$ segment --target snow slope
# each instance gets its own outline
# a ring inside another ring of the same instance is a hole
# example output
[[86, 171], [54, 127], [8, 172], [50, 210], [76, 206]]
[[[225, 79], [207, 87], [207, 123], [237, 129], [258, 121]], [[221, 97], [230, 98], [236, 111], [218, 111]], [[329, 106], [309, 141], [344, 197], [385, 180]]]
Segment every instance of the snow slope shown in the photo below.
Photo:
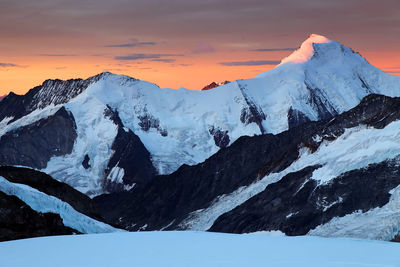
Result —
[[361, 210], [342, 217], [336, 217], [327, 223], [319, 226], [308, 233], [310, 235], [330, 237], [333, 236], [352, 237], [381, 240], [390, 240], [394, 238], [394, 235], [400, 231], [400, 185], [391, 191], [392, 195], [388, 203], [382, 207], [378, 207], [363, 213]]
[[[210, 90], [203, 91], [162, 89], [154, 84], [124, 76], [106, 73], [87, 79], [88, 88], [75, 90], [70, 99], [65, 96], [67, 103], [63, 104], [67, 110], [71, 111], [77, 123], [78, 137], [71, 155], [53, 157], [43, 171], [89, 195], [96, 195], [103, 192], [101, 186], [105, 168], [113, 152], [111, 147], [116, 135], [116, 127], [110, 118], [104, 117], [104, 111], [109, 107], [118, 113], [124, 126], [132, 130], [140, 139], [150, 153], [152, 162], [159, 174], [172, 173], [183, 164], [193, 165], [202, 162], [224, 146], [229, 145], [241, 136], [250, 136], [265, 133], [278, 133], [307, 120], [319, 120], [350, 109], [358, 104], [362, 98], [371, 93], [376, 93], [392, 96], [400, 96], [400, 77], [389, 75], [372, 66], [357, 53], [339, 43], [318, 35], [311, 35], [293, 54], [286, 58], [274, 69], [260, 74], [252, 79], [234, 81]], [[46, 107], [40, 102], [41, 114], [54, 112], [54, 105], [61, 102], [52, 99], [50, 93], [42, 92], [51, 105]], [[86, 170], [81, 165], [85, 151], [89, 151], [90, 163], [94, 167]], [[17, 119], [16, 125], [24, 124]], [[48, 89], [53, 92], [53, 86]]]
[[[60, 181], [67, 183], [82, 192], [91, 195], [102, 193], [102, 179], [109, 160], [113, 152], [111, 148], [113, 142], [117, 134], [117, 125], [109, 118], [104, 115], [106, 106], [96, 98], [77, 97], [75, 100], [65, 104], [65, 108], [73, 114], [77, 127], [77, 137], [71, 154], [51, 158], [43, 172], [47, 173]], [[91, 168], [85, 169], [82, 165], [85, 155], [89, 155]]]
[[209, 267], [262, 266], [394, 266], [400, 266], [400, 244], [396, 243], [350, 239], [334, 239], [314, 237], [300, 237], [270, 236], [263, 234], [249, 234], [239, 235], [192, 232], [140, 232], [138, 233], [121, 233], [37, 238], [5, 242], [0, 242], [0, 255], [2, 266], [7, 267], [31, 266], [88, 267], [116, 266], [121, 267], [129, 266], [154, 267], [186, 267], [205, 266]]
[[[210, 207], [193, 212], [182, 222], [180, 226], [185, 229], [205, 231], [209, 229], [218, 217], [240, 205], [252, 197], [260, 193], [270, 184], [278, 181], [290, 172], [296, 172], [308, 166], [321, 165], [322, 167], [315, 170], [311, 178], [317, 180], [321, 183], [326, 183], [345, 172], [366, 167], [368, 164], [377, 163], [398, 157], [400, 154], [400, 121], [394, 121], [382, 129], [376, 129], [372, 127], [360, 126], [352, 128], [346, 129], [342, 135], [333, 141], [328, 141], [324, 140], [316, 151], [312, 153], [306, 148], [300, 148], [300, 154], [297, 160], [281, 172], [269, 174], [258, 181], [248, 186], [239, 188], [230, 194], [219, 196]], [[400, 223], [398, 212], [394, 207], [398, 207], [398, 194], [395, 190], [388, 207], [380, 209], [374, 213], [369, 213], [366, 215], [359, 216], [359, 224], [363, 226], [363, 230], [369, 229], [369, 231], [355, 231], [349, 230], [345, 236], [379, 239], [385, 238], [387, 240], [393, 238]], [[375, 213], [383, 214], [389, 217], [387, 220], [382, 220], [379, 226], [373, 223], [363, 225], [363, 217], [370, 215], [373, 219]], [[322, 234], [325, 228], [322, 227], [315, 233], [319, 235], [336, 236], [343, 236], [344, 230], [336, 229], [326, 228], [327, 234]], [[352, 219], [345, 219], [349, 228], [357, 226], [352, 226]], [[357, 215], [347, 215], [352, 218]], [[332, 227], [339, 227], [335, 223]], [[315, 140], [321, 137], [315, 136]]]
[[56, 113], [61, 107], [60, 105], [56, 106], [52, 105], [50, 105], [43, 109], [37, 109], [33, 111], [27, 115], [15, 121], [11, 122], [10, 121], [14, 118], [12, 117], [7, 117], [0, 121], [0, 137], [6, 133], [19, 128], [36, 122], [40, 120], [48, 117]]
[[59, 214], [63, 221], [64, 225], [72, 228], [82, 233], [103, 233], [121, 231], [108, 225], [98, 221], [78, 212], [69, 205], [68, 203], [64, 202], [57, 198], [46, 194], [24, 184], [13, 183], [0, 176], [0, 190], [6, 194], [15, 196], [22, 200], [34, 210], [38, 212], [45, 213], [49, 212]]

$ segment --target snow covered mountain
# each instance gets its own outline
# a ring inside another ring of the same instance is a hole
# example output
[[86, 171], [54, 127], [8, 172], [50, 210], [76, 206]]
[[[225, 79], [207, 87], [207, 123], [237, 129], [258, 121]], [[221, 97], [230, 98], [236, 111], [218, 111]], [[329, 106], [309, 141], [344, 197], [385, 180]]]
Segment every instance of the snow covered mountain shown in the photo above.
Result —
[[312, 235], [336, 237], [352, 237], [385, 240], [400, 240], [400, 179], [399, 175], [400, 143], [400, 98], [392, 98], [373, 94], [364, 98], [360, 104], [351, 110], [327, 120], [307, 123], [276, 135], [268, 134], [251, 137], [241, 137], [230, 146], [219, 151], [204, 162], [194, 166], [184, 166], [174, 173], [166, 176], [159, 176], [152, 180], [143, 190], [129, 195], [117, 193], [95, 197], [105, 219], [129, 230], [190, 230], [241, 233], [264, 231], [280, 231], [288, 235]]
[[23, 165], [39, 169], [91, 196], [107, 192], [130, 190], [143, 187], [157, 174], [170, 174], [184, 164], [193, 165], [202, 162], [220, 149], [228, 146], [240, 137], [272, 133], [276, 134], [309, 121], [315, 121], [332, 117], [356, 106], [364, 96], [374, 93], [395, 96], [400, 95], [400, 78], [386, 74], [372, 66], [357, 53], [339, 43], [318, 35], [311, 35], [296, 51], [275, 68], [252, 79], [234, 81], [212, 90], [201, 91], [162, 89], [154, 84], [125, 76], [103, 73], [85, 80], [49, 80], [22, 96], [10, 94], [0, 104], [0, 164]]

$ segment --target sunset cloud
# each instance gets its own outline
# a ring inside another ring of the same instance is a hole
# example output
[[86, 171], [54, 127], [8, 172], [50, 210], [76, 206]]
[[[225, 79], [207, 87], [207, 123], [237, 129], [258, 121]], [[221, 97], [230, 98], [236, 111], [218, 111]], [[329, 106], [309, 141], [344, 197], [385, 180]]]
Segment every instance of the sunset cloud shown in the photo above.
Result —
[[225, 66], [250, 66], [269, 65], [276, 65], [280, 63], [280, 61], [272, 60], [252, 60], [248, 61], [241, 61], [225, 62], [221, 62], [218, 64]]
[[0, 68], [24, 68], [28, 66], [22, 66], [17, 64], [9, 63], [0, 62]]
[[157, 61], [163, 61], [160, 59], [163, 59], [165, 57], [170, 57], [183, 56], [183, 54], [128, 54], [130, 55], [121, 56], [117, 56], [116, 55], [115, 60], [132, 60], [130, 61], [139, 60], [153, 60], [157, 59]]
[[127, 43], [117, 44], [106, 45], [105, 47], [116, 48], [127, 48], [132, 47], [149, 46], [153, 46], [157, 44], [158, 43], [150, 41], [142, 42], [144, 41], [139, 41], [136, 39], [132, 39], [131, 42]]
[[158, 59], [152, 59], [151, 61], [159, 62], [170, 63], [174, 62], [177, 60], [175, 59], [169, 59], [171, 58], [165, 59], [160, 58]]
[[39, 56], [48, 57], [74, 57], [78, 55], [74, 54], [39, 54]]
[[259, 49], [252, 49], [248, 51], [257, 52], [271, 52], [288, 51], [294, 51], [298, 48], [263, 48]]
[[192, 53], [196, 54], [207, 53], [211, 53], [215, 51], [214, 47], [209, 44], [210, 43], [204, 42], [200, 42], [192, 51]]
[[0, 63], [0, 67], [18, 67], [18, 65], [11, 63]]

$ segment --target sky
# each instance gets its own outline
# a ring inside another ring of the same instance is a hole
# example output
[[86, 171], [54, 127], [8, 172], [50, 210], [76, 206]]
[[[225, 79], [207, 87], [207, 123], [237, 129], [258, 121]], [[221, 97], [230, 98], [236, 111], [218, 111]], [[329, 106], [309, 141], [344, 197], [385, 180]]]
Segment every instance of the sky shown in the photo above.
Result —
[[85, 78], [104, 71], [122, 74], [156, 83], [161, 87], [176, 88], [200, 89], [213, 81], [219, 82], [253, 77], [259, 73], [271, 69], [294, 50], [312, 33], [320, 34], [337, 41], [358, 51], [372, 64], [391, 74], [400, 75], [400, 0], [279, 0], [127, 0], [0, 0], [0, 96], [11, 91], [21, 94], [50, 78]]

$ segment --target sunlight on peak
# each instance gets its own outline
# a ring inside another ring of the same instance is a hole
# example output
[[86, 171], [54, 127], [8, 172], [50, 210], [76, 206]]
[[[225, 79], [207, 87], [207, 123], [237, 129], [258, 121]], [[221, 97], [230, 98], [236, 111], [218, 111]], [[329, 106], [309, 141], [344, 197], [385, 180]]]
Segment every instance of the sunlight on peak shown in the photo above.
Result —
[[295, 51], [290, 55], [282, 60], [280, 64], [289, 63], [303, 63], [307, 61], [313, 56], [314, 52], [313, 44], [316, 43], [328, 43], [332, 41], [324, 36], [316, 34], [311, 34], [302, 44], [299, 49]]

